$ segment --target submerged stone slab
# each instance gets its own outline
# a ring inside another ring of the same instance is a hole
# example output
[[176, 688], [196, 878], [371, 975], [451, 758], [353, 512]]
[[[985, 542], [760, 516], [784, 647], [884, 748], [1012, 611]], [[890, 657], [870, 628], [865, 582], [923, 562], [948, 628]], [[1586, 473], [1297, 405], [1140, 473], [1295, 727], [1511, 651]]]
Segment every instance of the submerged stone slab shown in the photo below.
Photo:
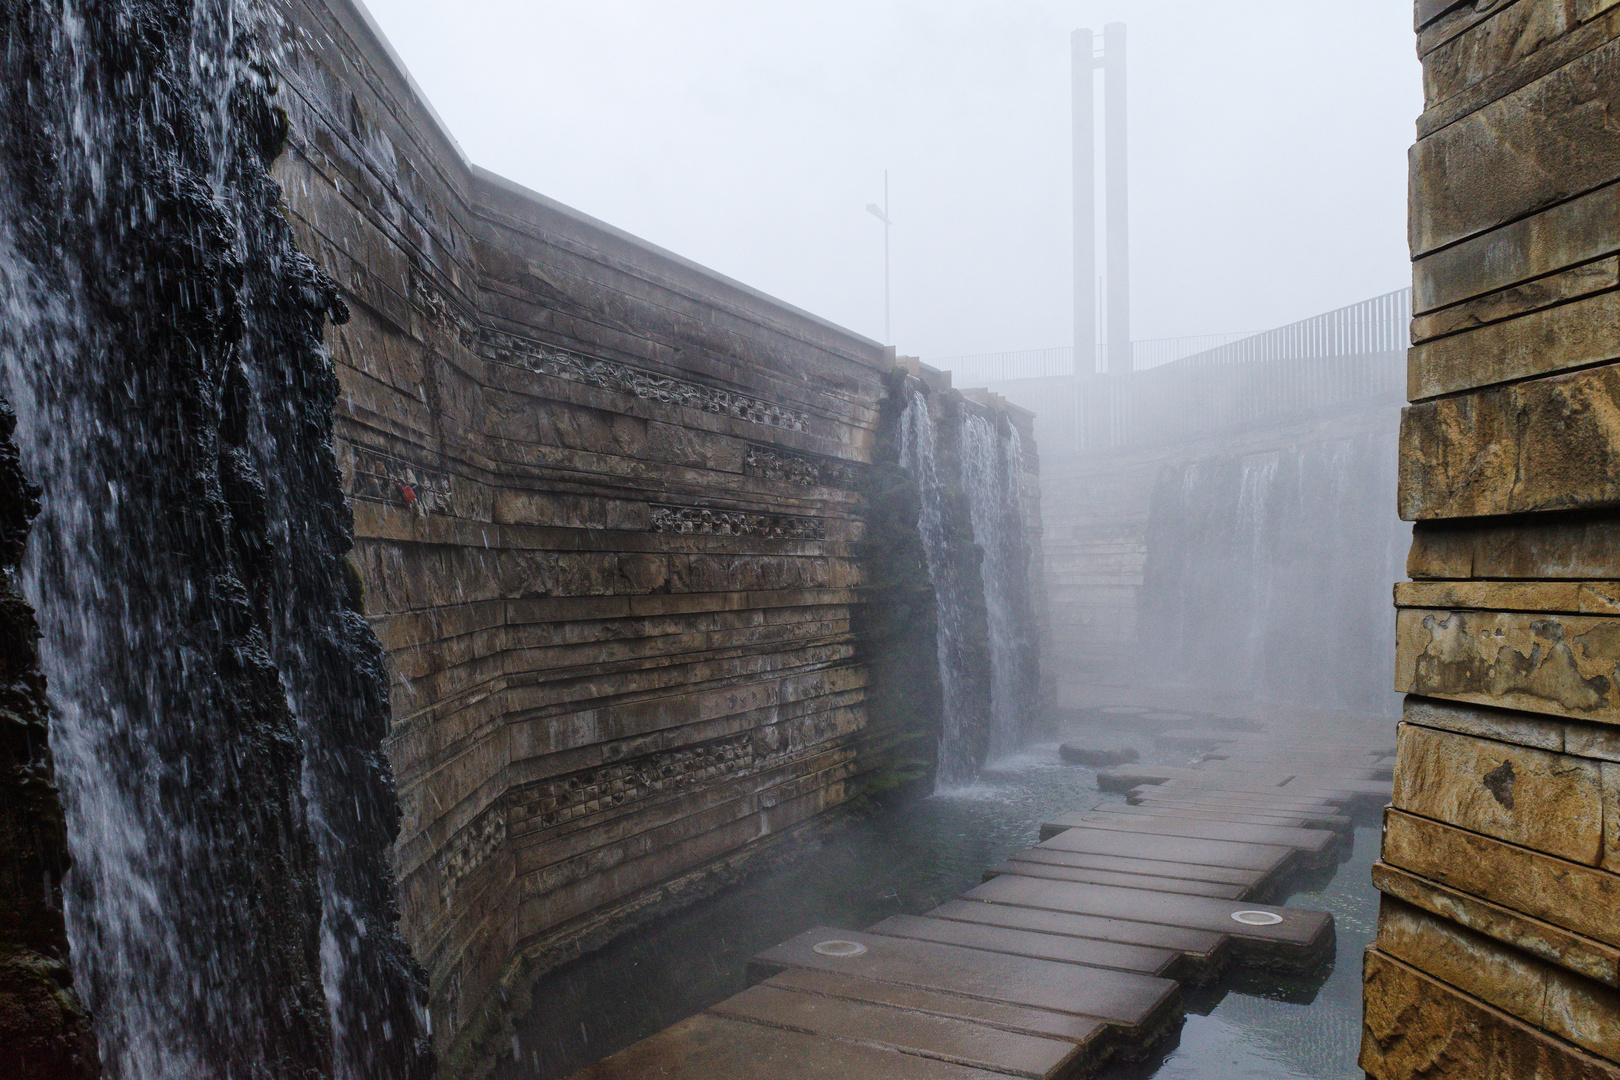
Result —
[[1104, 768], [1138, 761], [1140, 754], [1135, 747], [1121, 742], [1105, 740], [1088, 740], [1084, 742], [1077, 741], [1063, 742], [1058, 749], [1063, 762], [1094, 768]]
[[903, 1053], [895, 1050], [706, 1014], [692, 1017], [574, 1074], [572, 1080], [753, 1080], [766, 1076], [783, 1080], [848, 1080], [852, 1077], [883, 1077], [898, 1080], [997, 1080], [1007, 1074]]
[[958, 1018], [804, 992], [767, 982], [749, 989], [709, 1009], [710, 1015], [896, 1050], [915, 1055], [1040, 1080], [1070, 1075], [1083, 1057], [1083, 1048], [1073, 1042], [1008, 1031]]

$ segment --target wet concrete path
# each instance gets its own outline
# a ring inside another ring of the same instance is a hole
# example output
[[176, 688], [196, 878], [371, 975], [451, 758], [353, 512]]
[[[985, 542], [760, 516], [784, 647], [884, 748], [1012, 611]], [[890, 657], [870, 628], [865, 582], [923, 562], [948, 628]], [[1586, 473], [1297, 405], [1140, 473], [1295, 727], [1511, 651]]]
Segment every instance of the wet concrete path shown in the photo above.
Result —
[[1241, 970], [1298, 975], [1320, 967], [1334, 955], [1335, 929], [1331, 914], [1265, 902], [1330, 877], [1346, 850], [1351, 815], [1388, 801], [1386, 748], [1356, 738], [1185, 730], [1160, 733], [1164, 744], [1204, 752], [1207, 758], [1186, 766], [1119, 766], [1097, 772], [1098, 787], [1126, 793], [1127, 804], [1052, 815], [1041, 830], [1042, 842], [988, 867], [984, 883], [917, 915], [895, 915], [859, 931], [818, 926], [753, 957], [749, 989], [577, 1073], [577, 1080], [664, 1077], [1027, 1077], [1041, 1080], [1090, 1074], [1107, 1061], [1157, 1055], [1203, 987]]

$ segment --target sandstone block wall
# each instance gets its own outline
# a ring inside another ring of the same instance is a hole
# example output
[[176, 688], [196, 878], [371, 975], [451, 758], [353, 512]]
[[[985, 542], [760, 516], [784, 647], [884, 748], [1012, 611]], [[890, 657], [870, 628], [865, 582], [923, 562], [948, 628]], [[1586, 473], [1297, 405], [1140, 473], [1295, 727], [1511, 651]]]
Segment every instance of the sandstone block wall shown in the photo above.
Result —
[[1427, 100], [1411, 162], [1411, 227], [1416, 313], [1401, 445], [1400, 508], [1416, 524], [1407, 583], [1398, 587], [1397, 689], [1408, 696], [1376, 884], [1384, 894], [1378, 939], [1367, 958], [1363, 1067], [1375, 1078], [1620, 1077], [1620, 537], [1616, 411], [1620, 401], [1620, 280], [1615, 271], [1620, 235], [1620, 6], [1612, 0], [1528, 0], [1470, 3], [1419, 0], [1416, 18]]
[[643, 917], [729, 881], [746, 861], [816, 827], [825, 813], [858, 795], [927, 781], [938, 728], [933, 602], [916, 537], [916, 509], [892, 466], [893, 352], [468, 165], [368, 21], [348, 0], [286, 0], [288, 40], [280, 74], [293, 137], [279, 175], [303, 246], [341, 285], [354, 318], [329, 338], [342, 385], [340, 463], [355, 507], [356, 580], [390, 661], [394, 723], [389, 745], [404, 814], [397, 854], [406, 934], [430, 973], [435, 1036], [453, 1072], [491, 1020], [496, 987], [520, 988], [521, 964], [550, 965], [601, 942]]

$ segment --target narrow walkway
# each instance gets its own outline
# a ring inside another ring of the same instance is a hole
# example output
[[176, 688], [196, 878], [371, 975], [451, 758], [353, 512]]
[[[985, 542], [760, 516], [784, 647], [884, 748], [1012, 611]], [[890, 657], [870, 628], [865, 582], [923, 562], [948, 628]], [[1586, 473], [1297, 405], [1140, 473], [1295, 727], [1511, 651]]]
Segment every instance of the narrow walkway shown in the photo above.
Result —
[[770, 1076], [782, 1080], [963, 1080], [1014, 1076], [1043, 1080], [1084, 1076], [1112, 1058], [1139, 1056], [1181, 1022], [1181, 986], [1209, 983], [1234, 967], [1293, 972], [1313, 970], [1334, 952], [1334, 924], [1327, 913], [1267, 904], [1310, 881], [1329, 878], [1348, 847], [1353, 813], [1388, 802], [1392, 747], [1368, 750], [1351, 739], [1187, 730], [1157, 735], [1159, 744], [1205, 753], [1194, 767], [1120, 766], [1098, 772], [1098, 787], [1127, 793], [1127, 803], [1059, 815], [1041, 828], [1042, 843], [986, 870], [984, 883], [920, 916], [896, 915], [859, 932], [817, 927], [753, 958], [750, 989], [576, 1074], [573, 1080], [724, 1080]]

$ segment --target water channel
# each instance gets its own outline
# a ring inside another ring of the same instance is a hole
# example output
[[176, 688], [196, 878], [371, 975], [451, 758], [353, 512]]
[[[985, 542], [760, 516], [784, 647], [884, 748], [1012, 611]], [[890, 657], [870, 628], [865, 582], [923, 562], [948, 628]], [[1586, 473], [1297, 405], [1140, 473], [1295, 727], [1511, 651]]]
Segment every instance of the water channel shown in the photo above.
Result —
[[[556, 970], [534, 986], [531, 1010], [515, 1019], [516, 1036], [495, 1074], [502, 1080], [551, 1080], [563, 1077], [744, 989], [749, 957], [816, 925], [859, 929], [895, 914], [920, 914], [980, 882], [983, 868], [1037, 842], [1040, 823], [1054, 812], [1124, 800], [1097, 790], [1093, 770], [1061, 763], [1055, 743], [1048, 742], [993, 761], [972, 782], [862, 820], [834, 834], [805, 856]], [[1230, 976], [1223, 983], [1188, 992], [1188, 1018], [1179, 1035], [1140, 1063], [1112, 1065], [1100, 1075], [1111, 1080], [1361, 1080], [1354, 1062], [1359, 1041], [1361, 954], [1373, 938], [1378, 898], [1368, 877], [1379, 844], [1376, 827], [1357, 827], [1353, 853], [1324, 889], [1294, 894], [1291, 904], [1331, 911], [1337, 922], [1337, 954], [1332, 968], [1307, 979]], [[1130, 735], [1145, 761], [1187, 763], [1188, 755], [1156, 749], [1149, 734]]]

